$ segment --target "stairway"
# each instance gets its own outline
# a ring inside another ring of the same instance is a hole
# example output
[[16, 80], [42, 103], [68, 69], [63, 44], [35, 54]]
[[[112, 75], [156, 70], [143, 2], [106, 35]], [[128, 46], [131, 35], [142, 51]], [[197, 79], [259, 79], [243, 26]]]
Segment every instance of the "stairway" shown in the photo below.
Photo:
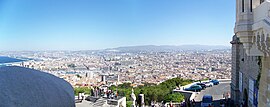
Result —
[[93, 107], [100, 107], [104, 106], [107, 102], [107, 100], [103, 98], [98, 98], [100, 99], [96, 100], [97, 101], [93, 103]]

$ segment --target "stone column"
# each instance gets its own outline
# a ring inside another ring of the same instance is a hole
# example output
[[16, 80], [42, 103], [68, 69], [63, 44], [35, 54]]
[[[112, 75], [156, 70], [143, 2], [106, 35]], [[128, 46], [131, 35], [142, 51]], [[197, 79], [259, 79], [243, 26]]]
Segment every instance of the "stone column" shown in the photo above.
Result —
[[232, 100], [236, 103], [234, 104], [239, 104], [239, 98], [240, 100], [239, 95], [240, 94], [239, 87], [239, 78], [240, 62], [240, 46], [241, 44], [239, 40], [236, 35], [234, 35], [231, 42], [230, 42], [232, 45], [232, 60], [231, 77], [231, 96]]

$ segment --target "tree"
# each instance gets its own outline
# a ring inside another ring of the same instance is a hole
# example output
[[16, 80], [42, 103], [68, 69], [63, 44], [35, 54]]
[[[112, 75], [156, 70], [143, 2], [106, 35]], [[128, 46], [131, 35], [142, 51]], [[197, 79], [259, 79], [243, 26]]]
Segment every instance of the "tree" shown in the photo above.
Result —
[[180, 102], [184, 100], [184, 96], [182, 94], [178, 93], [172, 93], [174, 94], [169, 94], [165, 96], [164, 101], [167, 102], [171, 102], [169, 101], [176, 102]]
[[[174, 102], [181, 102], [184, 98], [184, 96], [182, 94], [178, 93], [172, 93], [172, 90], [177, 87], [181, 85], [185, 85], [189, 84], [193, 82], [194, 81], [189, 79], [187, 80], [179, 78], [174, 78], [165, 81], [158, 85], [152, 84], [148, 84], [134, 88], [134, 94], [138, 97], [139, 94], [144, 94], [144, 101], [146, 105], [150, 105], [152, 100], [153, 101], [162, 102], [162, 101], [167, 102], [173, 101]], [[114, 90], [118, 90], [119, 95], [124, 96], [128, 99], [126, 100], [129, 101], [131, 100], [130, 96], [132, 87], [131, 86], [130, 87], [131, 83], [125, 83], [117, 86], [113, 86], [109, 87], [109, 89]]]
[[72, 64], [67, 65], [68, 67], [73, 69], [74, 71], [76, 66], [76, 65], [72, 63]]
[[118, 86], [112, 85], [108, 88], [111, 90], [116, 91], [117, 87]]
[[78, 74], [75, 75], [79, 78], [83, 78]]
[[132, 88], [131, 83], [125, 83], [118, 85], [118, 87], [123, 88]]
[[80, 93], [84, 93], [90, 95], [91, 95], [90, 90], [91, 92], [91, 88], [87, 87], [75, 87], [74, 90], [75, 95], [77, 96], [79, 92]]
[[126, 104], [127, 107], [131, 107], [133, 102], [131, 101], [127, 101]]

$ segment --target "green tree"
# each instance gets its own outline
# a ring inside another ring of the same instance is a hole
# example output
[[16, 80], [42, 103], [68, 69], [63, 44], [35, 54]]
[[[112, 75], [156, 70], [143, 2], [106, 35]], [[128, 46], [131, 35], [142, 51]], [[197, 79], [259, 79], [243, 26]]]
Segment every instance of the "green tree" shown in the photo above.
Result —
[[[144, 101], [146, 105], [150, 105], [151, 103], [151, 101], [155, 101], [160, 102], [162, 101], [167, 102], [173, 101], [174, 102], [179, 102], [183, 100], [184, 98], [184, 96], [182, 94], [178, 93], [172, 93], [172, 90], [181, 85], [185, 85], [189, 84], [193, 82], [193, 80], [187, 79], [178, 78], [174, 78], [165, 81], [158, 85], [152, 84], [147, 84], [147, 83], [143, 86], [139, 86], [135, 88], [134, 89], [134, 93], [137, 97], [138, 100], [138, 96], [140, 93], [144, 94]], [[127, 98], [127, 101], [131, 101], [130, 95], [132, 90], [131, 83], [126, 83], [116, 86], [112, 86], [108, 89], [114, 90], [114, 92], [117, 88], [119, 95], [124, 96]]]
[[68, 67], [73, 69], [75, 72], [76, 65], [72, 63], [72, 64], [67, 65]]
[[131, 107], [133, 102], [134, 101], [127, 101], [126, 104], [127, 107]]
[[118, 87], [123, 88], [132, 88], [131, 83], [125, 83], [118, 85]]
[[91, 95], [90, 90], [91, 92], [91, 88], [87, 87], [75, 87], [74, 89], [74, 93], [77, 97], [78, 95], [78, 93], [84, 93], [90, 95]]
[[172, 93], [174, 94], [169, 94], [165, 96], [164, 101], [167, 102], [171, 102], [169, 101], [175, 102], [179, 102], [183, 101], [184, 97], [182, 94], [178, 93]]

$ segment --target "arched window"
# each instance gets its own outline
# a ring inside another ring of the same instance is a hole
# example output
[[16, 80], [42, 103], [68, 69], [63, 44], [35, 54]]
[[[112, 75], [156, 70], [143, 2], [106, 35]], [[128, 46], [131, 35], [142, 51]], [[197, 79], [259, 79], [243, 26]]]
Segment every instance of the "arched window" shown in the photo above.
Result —
[[263, 33], [262, 33], [261, 37], [261, 41], [262, 43], [265, 39], [265, 37]]
[[257, 42], [261, 41], [260, 40], [260, 34], [258, 33], [256, 37], [257, 37], [256, 43]]
[[256, 33], [254, 33], [254, 36], [252, 38], [252, 43], [256, 43]]

